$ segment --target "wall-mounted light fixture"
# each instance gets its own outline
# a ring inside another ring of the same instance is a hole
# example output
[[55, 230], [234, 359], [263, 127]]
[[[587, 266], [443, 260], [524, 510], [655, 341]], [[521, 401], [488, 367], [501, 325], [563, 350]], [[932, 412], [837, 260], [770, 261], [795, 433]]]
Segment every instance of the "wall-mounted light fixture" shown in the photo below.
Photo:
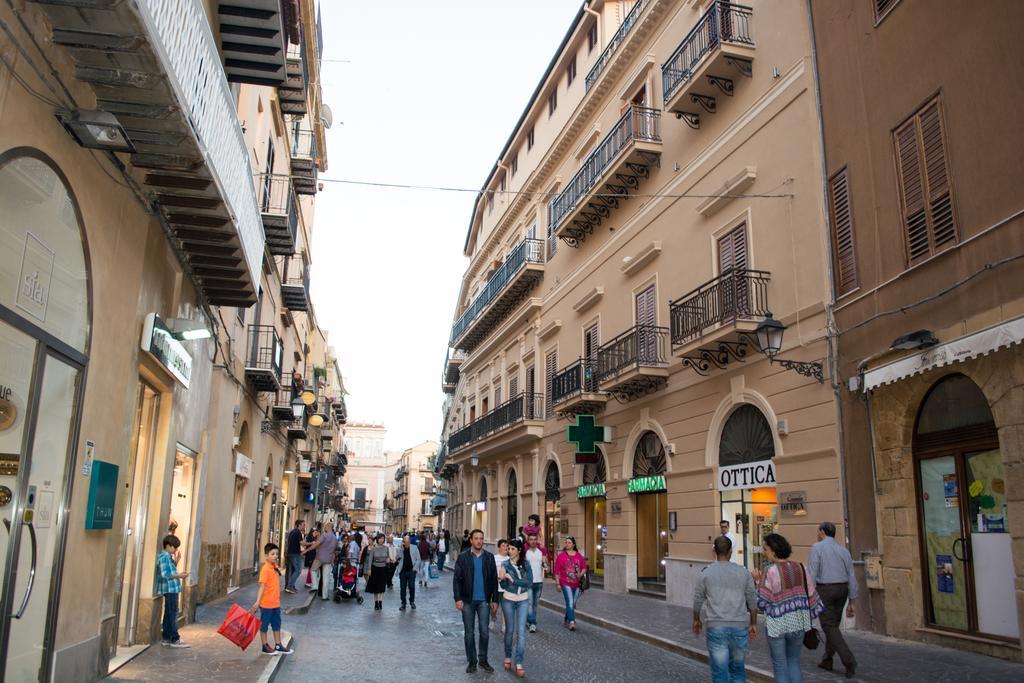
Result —
[[293, 416], [296, 420], [302, 417], [304, 413], [305, 409], [305, 404], [301, 397], [292, 400], [291, 405]]
[[82, 147], [117, 152], [133, 153], [136, 151], [124, 128], [113, 114], [102, 110], [58, 109], [54, 114], [68, 132]]
[[[774, 363], [777, 355], [782, 347], [783, 335], [786, 328], [781, 322], [773, 318], [772, 313], [768, 312], [767, 317], [759, 323], [755, 331], [754, 342], [758, 349], [768, 357], [770, 363]], [[780, 366], [788, 370], [793, 370], [802, 375], [816, 379], [820, 383], [824, 383], [823, 372], [823, 363], [817, 362], [794, 361], [782, 359], [778, 360]]]

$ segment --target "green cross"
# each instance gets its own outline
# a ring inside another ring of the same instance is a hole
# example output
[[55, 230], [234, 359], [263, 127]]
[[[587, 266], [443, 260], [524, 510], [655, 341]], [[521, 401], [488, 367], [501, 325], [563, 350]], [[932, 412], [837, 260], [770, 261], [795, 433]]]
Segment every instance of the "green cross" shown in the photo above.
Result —
[[578, 415], [576, 424], [567, 427], [567, 442], [576, 444], [576, 453], [592, 454], [597, 452], [596, 444], [605, 442], [605, 427], [596, 424], [594, 415]]

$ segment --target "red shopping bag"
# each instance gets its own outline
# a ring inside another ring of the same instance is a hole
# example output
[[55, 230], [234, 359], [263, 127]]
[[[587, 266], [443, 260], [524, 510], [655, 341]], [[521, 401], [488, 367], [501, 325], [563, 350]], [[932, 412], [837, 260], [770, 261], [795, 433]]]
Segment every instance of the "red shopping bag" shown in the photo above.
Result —
[[238, 646], [244, 651], [254, 639], [262, 623], [254, 615], [237, 604], [233, 604], [229, 610], [224, 621], [218, 630], [219, 633]]

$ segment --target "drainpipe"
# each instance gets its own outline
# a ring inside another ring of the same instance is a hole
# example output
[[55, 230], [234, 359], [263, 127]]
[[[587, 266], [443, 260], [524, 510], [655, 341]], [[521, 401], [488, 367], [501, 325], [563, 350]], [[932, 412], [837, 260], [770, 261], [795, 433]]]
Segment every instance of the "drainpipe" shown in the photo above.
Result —
[[602, 47], [604, 43], [603, 38], [603, 30], [602, 14], [590, 8], [594, 1], [595, 0], [587, 0], [586, 4], [582, 7], [584, 12], [594, 17], [598, 28], [598, 44], [594, 47], [598, 48]]

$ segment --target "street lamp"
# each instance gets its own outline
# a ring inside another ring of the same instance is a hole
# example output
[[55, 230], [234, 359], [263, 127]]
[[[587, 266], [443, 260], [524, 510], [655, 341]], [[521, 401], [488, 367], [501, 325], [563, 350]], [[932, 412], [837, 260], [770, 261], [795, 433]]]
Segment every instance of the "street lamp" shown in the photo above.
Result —
[[297, 419], [301, 418], [305, 410], [305, 404], [300, 396], [299, 398], [292, 399], [291, 406], [294, 419], [299, 420]]
[[[754, 341], [759, 349], [769, 360], [770, 364], [775, 362], [776, 358], [782, 347], [782, 343], [785, 326], [768, 312], [766, 318], [759, 323], [755, 331], [755, 337]], [[819, 362], [814, 362], [779, 360], [779, 365], [785, 369], [795, 371], [799, 374], [816, 379], [820, 383], [824, 383], [823, 372], [823, 364]]]
[[478, 466], [479, 462], [479, 458], [478, 454], [474, 452], [474, 453], [471, 454], [470, 458], [470, 462], [471, 466], [475, 467]]

